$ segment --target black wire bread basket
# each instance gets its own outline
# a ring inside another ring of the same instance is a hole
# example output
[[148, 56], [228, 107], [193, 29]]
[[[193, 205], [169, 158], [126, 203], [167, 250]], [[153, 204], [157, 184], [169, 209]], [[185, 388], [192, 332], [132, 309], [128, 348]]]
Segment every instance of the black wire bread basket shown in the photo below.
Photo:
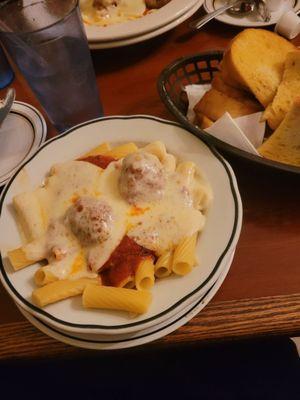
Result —
[[218, 66], [223, 57], [223, 52], [218, 50], [191, 55], [176, 60], [165, 68], [158, 77], [157, 85], [159, 94], [163, 102], [167, 108], [185, 128], [207, 143], [216, 147], [226, 153], [229, 153], [260, 165], [279, 170], [300, 174], [300, 168], [295, 166], [285, 164], [267, 159], [247, 152], [231, 145], [216, 138], [188, 120], [186, 116], [188, 105], [188, 99], [184, 87], [190, 84], [206, 84], [211, 82], [215, 74], [218, 70]]

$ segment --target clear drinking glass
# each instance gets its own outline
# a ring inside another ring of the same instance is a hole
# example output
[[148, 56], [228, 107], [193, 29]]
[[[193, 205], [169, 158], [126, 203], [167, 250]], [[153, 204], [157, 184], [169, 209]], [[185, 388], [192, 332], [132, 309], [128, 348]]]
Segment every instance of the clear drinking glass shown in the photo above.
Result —
[[54, 126], [61, 132], [81, 122], [98, 117], [103, 115], [92, 62], [77, 0], [11, 0], [0, 4], [0, 38], [11, 57], [22, 73], [43, 107]]

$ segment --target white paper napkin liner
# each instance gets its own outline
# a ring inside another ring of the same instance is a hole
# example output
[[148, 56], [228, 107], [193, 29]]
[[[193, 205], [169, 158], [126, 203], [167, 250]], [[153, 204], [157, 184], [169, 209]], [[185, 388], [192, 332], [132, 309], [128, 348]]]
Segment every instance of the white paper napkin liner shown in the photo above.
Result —
[[233, 119], [237, 124], [243, 133], [248, 139], [256, 149], [263, 143], [264, 135], [265, 135], [266, 123], [265, 121], [261, 122], [262, 112], [257, 112], [255, 113], [235, 118]]
[[211, 84], [190, 84], [192, 85], [188, 85], [184, 88], [187, 94], [189, 105], [187, 115], [187, 119], [191, 122], [193, 123], [195, 118], [195, 114], [194, 110], [193, 110], [195, 106], [201, 99], [207, 91], [211, 89]]
[[[228, 112], [226, 117], [222, 117], [214, 123], [211, 127], [206, 129], [206, 131], [223, 141], [253, 154], [259, 155], [255, 148], [259, 147], [262, 144], [265, 131], [265, 122], [260, 122], [262, 113], [260, 112], [255, 113], [233, 119]], [[195, 116], [193, 109], [207, 91], [211, 89], [211, 84], [193, 84], [185, 86], [185, 88], [189, 103], [187, 114], [187, 119], [192, 123], [194, 122]], [[241, 139], [237, 137], [241, 135]]]
[[218, 119], [215, 123], [205, 130], [207, 132], [211, 134], [215, 137], [231, 145], [255, 155], [259, 155], [259, 154], [253, 145], [247, 137], [242, 131], [239, 127], [235, 121], [227, 111], [222, 117]]

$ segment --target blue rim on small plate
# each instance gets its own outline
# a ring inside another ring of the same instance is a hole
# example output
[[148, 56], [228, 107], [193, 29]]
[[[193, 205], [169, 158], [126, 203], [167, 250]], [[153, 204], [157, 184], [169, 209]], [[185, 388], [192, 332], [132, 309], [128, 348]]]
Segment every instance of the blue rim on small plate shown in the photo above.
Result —
[[[1, 173], [1, 167], [0, 170], [0, 187], [5, 184], [17, 168], [34, 153], [46, 139], [47, 131], [46, 123], [41, 113], [35, 108], [29, 104], [18, 101], [14, 101], [10, 113], [2, 124], [0, 129], [1, 163], [3, 163], [5, 170]], [[19, 153], [14, 163], [12, 163], [7, 170], [7, 164], [14, 155], [14, 147], [19, 147]], [[24, 147], [20, 151], [20, 143], [24, 142]], [[8, 161], [5, 160], [7, 155]]]

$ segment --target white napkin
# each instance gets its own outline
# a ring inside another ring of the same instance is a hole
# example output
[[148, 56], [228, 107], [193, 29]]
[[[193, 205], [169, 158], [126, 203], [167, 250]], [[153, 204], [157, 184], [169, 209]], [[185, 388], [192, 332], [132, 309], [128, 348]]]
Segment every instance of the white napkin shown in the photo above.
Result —
[[[259, 155], [256, 149], [262, 144], [265, 132], [265, 122], [260, 122], [262, 111], [233, 119], [227, 111], [223, 116], [216, 121], [208, 128], [204, 130], [219, 139], [238, 148], [256, 155]], [[211, 85], [197, 85], [187, 85], [185, 88], [189, 102], [187, 117], [190, 122], [194, 122], [195, 114], [193, 109], [196, 104], [211, 87]]]
[[187, 113], [187, 117], [189, 121], [193, 122], [195, 118], [195, 113], [193, 109], [198, 102], [204, 95], [207, 91], [211, 89], [211, 84], [205, 84], [201, 85], [197, 84], [190, 84], [192, 85], [188, 85], [184, 88], [187, 94], [189, 102], [188, 112]]
[[230, 115], [227, 111], [222, 117], [218, 119], [215, 123], [208, 128], [204, 130], [209, 133], [215, 137], [227, 143], [240, 149], [256, 155], [260, 155], [259, 154], [253, 145], [247, 137], [240, 128], [234, 119]]
[[245, 135], [255, 148], [258, 148], [263, 142], [265, 131], [266, 125], [265, 121], [261, 122], [262, 112], [258, 112], [244, 116], [235, 118], [234, 120], [239, 127], [243, 134]]

